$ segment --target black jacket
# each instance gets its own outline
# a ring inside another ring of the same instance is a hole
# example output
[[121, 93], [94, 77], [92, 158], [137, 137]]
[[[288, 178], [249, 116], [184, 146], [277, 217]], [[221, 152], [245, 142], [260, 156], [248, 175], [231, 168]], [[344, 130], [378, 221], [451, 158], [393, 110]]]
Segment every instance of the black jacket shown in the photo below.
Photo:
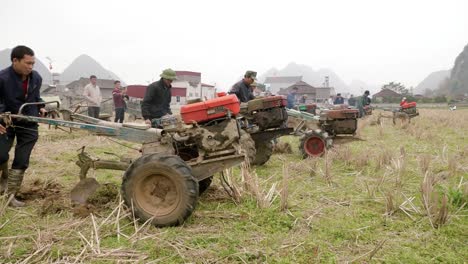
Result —
[[[36, 71], [32, 71], [29, 77], [29, 85], [27, 95], [25, 98], [24, 94], [21, 77], [14, 71], [12, 66], [11, 66], [0, 71], [0, 113], [6, 112], [10, 112], [13, 114], [17, 114], [21, 105], [27, 102], [40, 102], [44, 101], [40, 97], [40, 88], [42, 84], [42, 78]], [[29, 106], [25, 107], [22, 114], [32, 116], [39, 116], [39, 108], [44, 106]]]
[[155, 118], [160, 118], [167, 114], [173, 114], [170, 108], [171, 96], [171, 86], [166, 86], [162, 78], [158, 81], [153, 83], [148, 86], [146, 91], [145, 96], [141, 105], [142, 113], [143, 118], [151, 120]]
[[241, 80], [232, 86], [231, 91], [230, 89], [229, 94], [235, 94], [238, 98], [240, 102], [247, 102], [255, 98], [255, 97], [252, 92], [250, 87], [245, 84], [243, 80]]

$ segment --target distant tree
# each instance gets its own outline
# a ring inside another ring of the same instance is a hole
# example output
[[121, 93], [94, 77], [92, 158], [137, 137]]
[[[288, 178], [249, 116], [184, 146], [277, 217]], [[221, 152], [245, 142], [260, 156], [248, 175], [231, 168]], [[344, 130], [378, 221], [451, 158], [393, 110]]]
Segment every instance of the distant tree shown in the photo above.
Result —
[[395, 82], [389, 82], [389, 83], [382, 86], [382, 89], [389, 89], [403, 95], [409, 95], [409, 91], [403, 84]]
[[434, 103], [446, 103], [447, 101], [447, 99], [445, 95], [440, 95], [442, 96], [438, 96], [434, 97]]

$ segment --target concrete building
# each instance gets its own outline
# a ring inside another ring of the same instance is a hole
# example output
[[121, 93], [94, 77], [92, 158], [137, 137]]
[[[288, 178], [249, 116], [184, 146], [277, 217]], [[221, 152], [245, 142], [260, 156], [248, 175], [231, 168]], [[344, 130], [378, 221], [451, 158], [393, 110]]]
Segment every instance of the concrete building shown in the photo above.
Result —
[[300, 101], [305, 95], [305, 104], [312, 103], [316, 102], [315, 101], [316, 95], [316, 88], [302, 81], [300, 81], [292, 85], [287, 88], [280, 89], [279, 93], [277, 94], [287, 96], [289, 92], [295, 88], [297, 88], [297, 92], [295, 97], [297, 102], [300, 103], [304, 103]]
[[302, 81], [300, 81], [286, 88], [280, 89], [278, 94], [286, 96], [293, 88], [299, 88], [296, 95], [296, 99], [299, 103], [301, 98], [305, 95], [306, 97], [305, 104], [314, 103], [323, 103], [327, 101], [330, 97], [335, 95], [334, 88], [332, 87], [314, 87]]
[[302, 76], [273, 76], [269, 77], [266, 77], [264, 84], [265, 84], [266, 88], [266, 90], [272, 93], [273, 94], [278, 94], [280, 90], [281, 89], [285, 89], [295, 84], [300, 81], [302, 81]]

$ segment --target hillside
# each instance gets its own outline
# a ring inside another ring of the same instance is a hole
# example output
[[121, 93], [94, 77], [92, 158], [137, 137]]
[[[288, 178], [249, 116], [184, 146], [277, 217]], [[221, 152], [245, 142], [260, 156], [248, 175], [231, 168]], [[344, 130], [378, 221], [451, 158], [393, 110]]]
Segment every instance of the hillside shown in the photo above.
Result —
[[63, 72], [60, 77], [60, 82], [63, 84], [67, 84], [82, 77], [88, 77], [91, 75], [96, 75], [98, 79], [102, 79], [121, 80], [117, 75], [106, 69], [99, 63], [91, 57], [85, 54], [83, 54], [76, 58]]
[[450, 75], [449, 84], [449, 89], [450, 93], [455, 95], [468, 93], [468, 45], [466, 45], [461, 53], [457, 57], [453, 68]]
[[436, 91], [436, 93], [442, 95], [446, 95], [454, 97], [464, 96], [464, 95], [468, 94], [468, 45], [466, 45], [463, 51], [458, 55], [456, 59], [453, 67], [450, 73], [450, 76], [444, 80]]
[[430, 74], [414, 88], [414, 93], [424, 93], [427, 89], [431, 90], [435, 90], [439, 87], [443, 80], [449, 77], [450, 75], [450, 70], [440, 70], [442, 71], [437, 71]]

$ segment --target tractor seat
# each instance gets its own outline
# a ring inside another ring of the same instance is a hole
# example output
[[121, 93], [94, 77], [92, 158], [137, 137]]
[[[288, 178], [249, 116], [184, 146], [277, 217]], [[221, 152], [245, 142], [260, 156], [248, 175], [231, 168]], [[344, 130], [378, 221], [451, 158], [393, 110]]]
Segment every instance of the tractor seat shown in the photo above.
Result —
[[136, 129], [145, 130], [150, 128], [150, 125], [143, 123], [122, 123], [123, 127], [133, 128]]

